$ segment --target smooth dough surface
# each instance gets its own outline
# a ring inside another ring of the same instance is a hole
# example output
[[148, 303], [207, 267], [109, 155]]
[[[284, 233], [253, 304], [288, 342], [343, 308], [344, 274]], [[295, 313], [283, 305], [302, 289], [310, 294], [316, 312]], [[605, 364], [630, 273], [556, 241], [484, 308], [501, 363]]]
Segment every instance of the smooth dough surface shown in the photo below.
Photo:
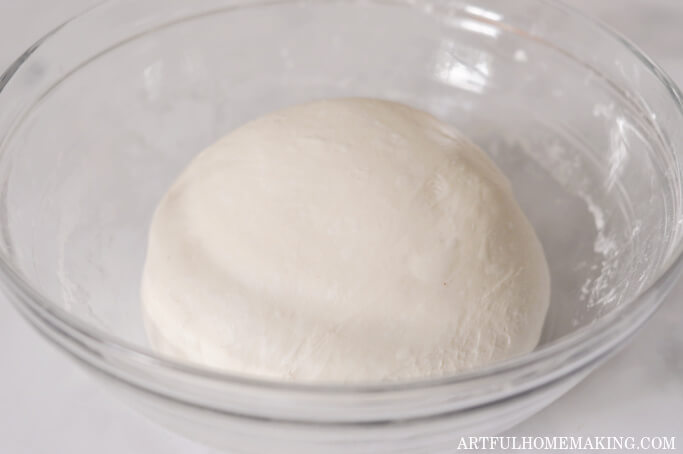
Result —
[[148, 335], [154, 347], [164, 354], [239, 374], [296, 381], [363, 382], [410, 380], [448, 375], [531, 351], [538, 343], [549, 300], [549, 273], [542, 249], [534, 231], [515, 200], [508, 181], [485, 154], [457, 131], [425, 113], [394, 102], [352, 98], [313, 102], [272, 113], [240, 127], [198, 155], [164, 196], [153, 217], [142, 287], [142, 302]]

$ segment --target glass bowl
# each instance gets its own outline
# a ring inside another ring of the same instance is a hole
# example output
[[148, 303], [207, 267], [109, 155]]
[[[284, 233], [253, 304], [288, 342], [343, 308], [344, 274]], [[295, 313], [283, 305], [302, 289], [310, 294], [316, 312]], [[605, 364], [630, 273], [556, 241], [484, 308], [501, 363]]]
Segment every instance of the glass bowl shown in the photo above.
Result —
[[[629, 337], [652, 314], [680, 272], [682, 188], [680, 158], [683, 130], [680, 92], [656, 65], [623, 38], [560, 4], [541, 0], [339, 1], [158, 0], [145, 2], [107, 1], [50, 32], [16, 60], [0, 78], [0, 281], [10, 300], [40, 333], [151, 418], [194, 439], [236, 452], [451, 452], [459, 436], [498, 433], [541, 409], [576, 384]], [[489, 153], [510, 179], [517, 196], [544, 245], [551, 271], [552, 300], [540, 347], [532, 353], [454, 377], [409, 383], [345, 385], [281, 383], [222, 373], [158, 356], [147, 347], [139, 306], [139, 287], [149, 221], [156, 203], [180, 171], [198, 151], [241, 123], [276, 108], [313, 99], [344, 96], [372, 96], [400, 101], [428, 111], [460, 128]]]

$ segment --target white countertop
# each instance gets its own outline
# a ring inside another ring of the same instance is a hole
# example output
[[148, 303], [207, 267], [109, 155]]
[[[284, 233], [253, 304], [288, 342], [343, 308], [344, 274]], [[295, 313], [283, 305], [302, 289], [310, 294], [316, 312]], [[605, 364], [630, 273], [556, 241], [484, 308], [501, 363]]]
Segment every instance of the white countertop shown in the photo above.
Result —
[[[212, 453], [216, 451], [181, 438], [150, 422], [110, 396], [107, 391], [32, 330], [6, 301], [0, 299], [0, 364], [4, 364], [0, 377], [0, 453], [96, 453], [100, 454], [141, 453]], [[557, 435], [594, 436], [676, 436], [676, 447], [683, 449], [683, 283], [680, 282], [656, 314], [625, 348], [573, 390], [543, 411], [509, 432], [510, 435], [552, 436]], [[678, 83], [683, 87], [683, 0], [568, 0], [571, 4], [599, 17], [629, 37], [663, 66]], [[0, 67], [4, 68], [43, 32], [94, 1], [90, 0], [0, 0]]]

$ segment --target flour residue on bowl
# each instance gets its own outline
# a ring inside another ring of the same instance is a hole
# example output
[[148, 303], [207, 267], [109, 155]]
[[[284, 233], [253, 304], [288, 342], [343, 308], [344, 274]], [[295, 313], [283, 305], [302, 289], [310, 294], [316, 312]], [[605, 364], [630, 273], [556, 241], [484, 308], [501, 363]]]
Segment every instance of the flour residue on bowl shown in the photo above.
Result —
[[613, 303], [616, 299], [616, 290], [613, 285], [614, 276], [617, 271], [619, 263], [617, 243], [613, 237], [607, 232], [606, 227], [605, 214], [599, 205], [595, 202], [591, 196], [585, 193], [578, 194], [586, 204], [588, 210], [594, 219], [596, 232], [593, 248], [594, 252], [603, 257], [599, 265], [592, 265], [596, 268], [597, 276], [588, 278], [581, 287], [580, 300], [586, 303], [589, 308], [599, 304], [606, 304]]

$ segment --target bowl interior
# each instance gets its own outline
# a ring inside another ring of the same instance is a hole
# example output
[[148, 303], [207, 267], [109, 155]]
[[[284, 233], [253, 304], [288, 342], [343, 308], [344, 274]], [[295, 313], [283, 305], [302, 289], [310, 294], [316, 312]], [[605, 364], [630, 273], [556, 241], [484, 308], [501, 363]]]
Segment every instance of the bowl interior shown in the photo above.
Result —
[[[95, 51], [90, 43], [76, 42], [67, 50], [48, 42], [33, 55], [5, 89], [32, 94], [3, 142], [0, 169], [2, 192], [2, 248], [11, 262], [35, 288], [75, 316], [132, 343], [146, 345], [140, 310], [139, 288], [148, 227], [155, 205], [180, 171], [204, 147], [237, 126], [261, 114], [288, 105], [325, 97], [368, 96], [400, 101], [428, 111], [462, 130], [491, 155], [512, 183], [519, 201], [541, 238], [551, 270], [552, 296], [542, 344], [553, 342], [629, 302], [664, 269], [677, 239], [678, 170], [668, 141], [666, 93], [640, 60], [615, 44], [582, 43], [569, 22], [566, 30], [543, 26], [552, 19], [529, 9], [536, 2], [455, 1], [419, 7], [398, 2], [275, 3], [264, 5], [225, 6], [211, 11], [159, 11], [154, 23], [140, 25]], [[584, 47], [580, 55], [571, 46]]]

